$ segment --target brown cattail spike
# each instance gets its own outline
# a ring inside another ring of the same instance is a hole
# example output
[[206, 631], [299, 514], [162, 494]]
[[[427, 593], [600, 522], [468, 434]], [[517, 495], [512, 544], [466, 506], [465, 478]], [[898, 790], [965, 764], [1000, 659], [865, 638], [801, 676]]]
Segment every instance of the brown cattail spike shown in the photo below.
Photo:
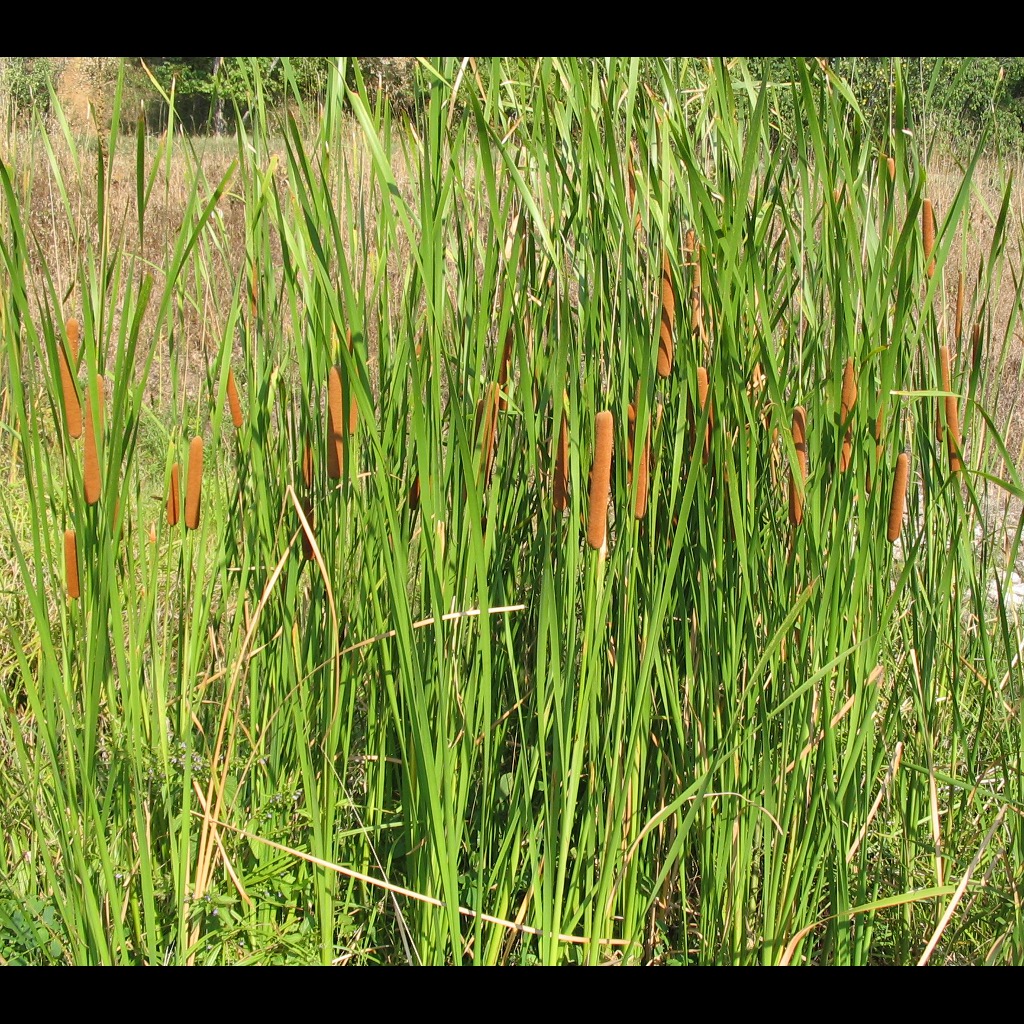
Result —
[[891, 543], [895, 542], [901, 531], [903, 519], [909, 472], [909, 456], [904, 451], [898, 458], [893, 483], [887, 531], [887, 540]]
[[85, 404], [84, 443], [84, 496], [87, 504], [94, 504], [99, 500], [101, 488], [101, 478], [98, 449], [96, 435], [96, 427], [92, 413], [91, 399], [87, 396]]
[[233, 371], [229, 366], [229, 371], [227, 385], [227, 393], [232, 421], [236, 429], [241, 429], [243, 422], [243, 413], [235, 380]]
[[657, 368], [660, 377], [668, 377], [672, 370], [674, 355], [674, 341], [673, 336], [675, 313], [675, 295], [673, 287], [668, 250], [663, 250], [661, 285], [662, 306]]
[[410, 487], [408, 497], [408, 504], [410, 511], [415, 511], [419, 508], [420, 500], [420, 478], [417, 473]]
[[80, 595], [79, 564], [78, 560], [76, 532], [68, 528], [64, 535], [64, 546], [67, 595], [71, 599], [78, 599]]
[[80, 328], [76, 318], [69, 318], [66, 325], [67, 347], [58, 346], [59, 369], [65, 420], [69, 436], [76, 439], [82, 436], [83, 426], [81, 405], [76, 388], [74, 368], [77, 364]]
[[852, 460], [852, 421], [857, 398], [857, 377], [854, 362], [851, 357], [845, 364], [841, 396], [840, 419], [841, 428], [844, 432], [840, 464], [840, 472], [846, 472]]
[[[707, 371], [705, 367], [699, 366], [696, 371], [697, 386], [698, 392], [699, 414], [703, 413], [708, 403], [709, 387], [709, 380]], [[702, 459], [706, 463], [709, 457], [713, 410], [709, 410], [708, 422], [705, 430]]]
[[806, 412], [803, 407], [796, 407], [793, 412], [792, 427], [792, 439], [796, 453], [798, 480], [796, 473], [791, 473], [789, 512], [791, 525], [797, 526], [802, 522], [804, 505], [804, 485], [807, 473], [807, 439]]
[[569, 444], [568, 411], [569, 404], [568, 395], [564, 393], [558, 443], [555, 456], [555, 466], [553, 486], [553, 502], [556, 512], [562, 512], [568, 507], [569, 485]]
[[203, 441], [201, 437], [195, 436], [190, 443], [187, 485], [185, 507], [185, 526], [189, 529], [194, 530], [198, 528], [200, 517], [203, 468]]
[[933, 205], [930, 199], [924, 199], [922, 205], [922, 233], [925, 262], [928, 276], [932, 276], [935, 268], [932, 256], [934, 249], [936, 228]]
[[478, 404], [478, 421], [482, 413], [483, 425], [480, 470], [481, 486], [485, 488], [489, 485], [495, 456], [498, 412], [500, 407], [500, 390], [498, 384], [493, 384], [488, 387], [487, 396], [482, 400], [483, 404], [482, 408]]
[[[948, 393], [951, 388], [951, 369], [950, 350], [948, 346], [940, 346], [939, 355], [941, 390]], [[936, 439], [941, 443], [944, 439], [945, 403], [945, 397], [941, 397], [936, 404]]]
[[691, 292], [690, 300], [691, 304], [691, 331], [703, 336], [702, 311], [702, 287], [700, 253], [700, 246], [696, 239], [695, 233], [691, 229], [687, 234], [687, 247], [690, 254], [690, 261], [692, 265]]
[[896, 162], [893, 157], [889, 156], [886, 161], [890, 180], [894, 181], [896, 176]]
[[964, 303], [965, 299], [965, 276], [962, 270], [958, 276], [955, 321], [955, 338], [958, 343], [962, 340]]
[[337, 366], [330, 369], [328, 384], [327, 461], [327, 474], [330, 479], [340, 479], [343, 463], [343, 441], [342, 432], [344, 428], [342, 384], [341, 374]]
[[313, 452], [312, 446], [308, 436], [304, 441], [301, 471], [304, 485], [307, 489], [312, 488], [314, 467]]
[[959, 474], [962, 468], [962, 456], [957, 397], [953, 394], [949, 394], [945, 399], [946, 421], [947, 438], [950, 467], [950, 473]]
[[179, 521], [180, 513], [180, 478], [179, 465], [176, 461], [172, 466], [171, 470], [166, 510], [167, 523], [171, 527], [176, 526]]
[[611, 411], [605, 410], [595, 416], [595, 450], [591, 480], [588, 515], [588, 527], [587, 536], [589, 545], [597, 551], [606, 545], [607, 517], [610, 488], [610, 476], [613, 445], [614, 420]]

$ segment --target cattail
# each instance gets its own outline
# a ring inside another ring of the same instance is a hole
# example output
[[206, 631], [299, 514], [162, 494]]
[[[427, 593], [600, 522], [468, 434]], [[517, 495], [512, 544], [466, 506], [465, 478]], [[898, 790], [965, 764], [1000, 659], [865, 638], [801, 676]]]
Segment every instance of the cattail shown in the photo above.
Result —
[[243, 418], [242, 409], [233, 372], [229, 366], [229, 371], [227, 385], [227, 393], [232, 421], [236, 429], [241, 429], [243, 422]]
[[[699, 412], [703, 413], [708, 402], [709, 388], [709, 381], [706, 367], [700, 366], [696, 372], [699, 408]], [[707, 462], [710, 452], [710, 442], [713, 413], [713, 409], [708, 416], [708, 422], [705, 430], [702, 461]]]
[[886, 161], [887, 163], [887, 167], [890, 180], [895, 180], [896, 174], [896, 161], [892, 156], [888, 156]]
[[478, 427], [482, 418], [483, 424], [480, 470], [480, 478], [482, 487], [486, 488], [490, 480], [496, 449], [497, 419], [500, 406], [500, 390], [498, 384], [491, 384], [488, 388], [485, 398], [479, 401], [477, 411], [477, 419]]
[[935, 241], [935, 220], [933, 206], [930, 199], [924, 199], [922, 205], [922, 233], [925, 262], [928, 276], [933, 276], [935, 267], [932, 258]]
[[307, 489], [312, 488], [314, 467], [313, 451], [311, 443], [307, 435], [304, 441], [301, 471], [304, 485]]
[[845, 364], [841, 396], [840, 424], [844, 432], [840, 465], [840, 472], [846, 472], [852, 460], [852, 427], [851, 422], [857, 399], [857, 377], [853, 358], [849, 358]]
[[92, 505], [99, 500], [101, 488], [101, 477], [94, 419], [92, 413], [91, 400], [87, 395], [85, 404], [84, 445], [84, 495], [86, 503]]
[[327, 474], [330, 479], [340, 479], [343, 462], [343, 443], [342, 432], [344, 428], [342, 384], [341, 375], [337, 366], [332, 366], [329, 374], [328, 389], [327, 459]]
[[657, 371], [660, 377], [668, 377], [672, 370], [674, 354], [674, 344], [673, 335], [675, 312], [675, 295], [673, 287], [668, 251], [666, 247], [663, 252], [661, 285], [662, 301], [661, 323], [657, 364]]
[[958, 278], [955, 320], [955, 337], [958, 343], [962, 340], [963, 320], [963, 315], [965, 296], [965, 275], [961, 269]]
[[[79, 347], [80, 329], [79, 322], [73, 317], [66, 322], [67, 353], [63, 346], [58, 346], [59, 367], [65, 420], [69, 436], [76, 439], [82, 436], [83, 430], [82, 410], [75, 384], [75, 376], [73, 367], [77, 365]], [[67, 358], [70, 354], [70, 364]]]
[[596, 550], [600, 549], [606, 544], [607, 517], [610, 489], [610, 476], [613, 445], [613, 433], [614, 423], [613, 414], [605, 409], [595, 417], [595, 450], [590, 488], [587, 537], [589, 545]]
[[410, 511], [415, 511], [419, 508], [420, 500], [420, 478], [417, 473], [410, 487], [408, 497], [408, 504]]
[[498, 367], [499, 407], [499, 411], [505, 411], [507, 404], [507, 385], [515, 335], [511, 325], [507, 331]]
[[[950, 351], [948, 346], [940, 346], [939, 353], [941, 390], [948, 393], [951, 389]], [[944, 438], [945, 398], [939, 398], [936, 404], [936, 438], [940, 443]]]
[[563, 394], [563, 403], [558, 441], [555, 458], [555, 466], [553, 486], [553, 499], [554, 509], [558, 512], [562, 512], [568, 507], [569, 483], [569, 451], [568, 412], [569, 400], [567, 394]]
[[898, 458], [893, 483], [887, 531], [887, 540], [891, 543], [895, 542], [901, 531], [904, 512], [909, 470], [909, 457], [906, 452], [902, 452]]
[[180, 502], [179, 465], [176, 461], [171, 467], [169, 490], [166, 508], [166, 515], [168, 526], [173, 527], [177, 525], [180, 515]]
[[950, 394], [945, 397], [946, 424], [948, 448], [950, 467], [950, 473], [959, 474], [962, 468], [961, 441], [959, 422], [957, 396]]
[[800, 479], [798, 483], [795, 474], [791, 472], [790, 483], [790, 498], [789, 509], [790, 521], [793, 526], [799, 526], [803, 519], [804, 497], [803, 490], [807, 472], [807, 447], [806, 412], [803, 407], [796, 407], [793, 412], [792, 427], [792, 437], [797, 459], [797, 467]]
[[185, 526], [189, 529], [194, 530], [198, 528], [200, 518], [203, 465], [203, 439], [199, 436], [195, 436], [190, 443], [187, 485], [185, 505]]
[[74, 530], [68, 529], [64, 535], [64, 546], [67, 595], [71, 599], [78, 599], [80, 595], [79, 569], [76, 534]]

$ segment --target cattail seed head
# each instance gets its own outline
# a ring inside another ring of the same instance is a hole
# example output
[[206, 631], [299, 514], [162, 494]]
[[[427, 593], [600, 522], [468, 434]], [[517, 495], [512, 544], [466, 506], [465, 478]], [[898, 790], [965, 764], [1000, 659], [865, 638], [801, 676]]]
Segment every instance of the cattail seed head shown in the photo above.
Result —
[[661, 285], [662, 302], [661, 321], [657, 366], [658, 375], [665, 378], [671, 373], [674, 356], [674, 341], [673, 336], [675, 313], [675, 295], [672, 280], [668, 249], [663, 250]]
[[945, 399], [946, 422], [947, 438], [950, 467], [950, 473], [959, 474], [962, 469], [962, 461], [961, 438], [959, 422], [957, 397], [953, 394], [948, 394]]
[[891, 543], [895, 542], [901, 531], [904, 512], [909, 470], [909, 457], [905, 451], [899, 455], [894, 476], [887, 530], [887, 540]]
[[924, 199], [922, 205], [922, 235], [925, 261], [928, 277], [933, 276], [935, 267], [932, 255], [934, 250], [936, 226], [933, 206], [931, 199]]
[[198, 528], [200, 517], [203, 468], [203, 439], [199, 436], [195, 436], [190, 443], [187, 485], [185, 507], [185, 526], [189, 529], [194, 530]]
[[76, 534], [74, 530], [68, 529], [64, 535], [64, 543], [66, 586], [68, 597], [73, 600], [80, 598], [80, 584]]
[[589, 545], [597, 551], [606, 544], [607, 517], [610, 488], [610, 476], [613, 445], [614, 420], [611, 411], [605, 410], [595, 416], [595, 450], [590, 488], [587, 537]]
[[241, 429], [243, 422], [243, 418], [242, 409], [233, 372], [229, 366], [229, 371], [227, 385], [227, 393], [232, 421], [236, 429]]
[[803, 489], [807, 473], [807, 443], [806, 412], [803, 407], [796, 407], [793, 412], [792, 425], [792, 437], [797, 459], [798, 481], [796, 473], [791, 472], [790, 481], [790, 492], [789, 513], [791, 525], [799, 526], [803, 519], [804, 499]]
[[481, 400], [482, 406], [478, 404], [477, 418], [479, 423], [482, 415], [483, 424], [480, 470], [481, 487], [487, 488], [490, 480], [496, 451], [496, 440], [498, 413], [500, 406], [500, 389], [498, 384], [491, 384], [488, 388], [485, 398]]
[[62, 346], [58, 346], [59, 369], [63, 404], [66, 425], [69, 436], [76, 439], [82, 436], [83, 430], [82, 409], [76, 388], [74, 368], [77, 364], [80, 330], [78, 321], [74, 318], [68, 318], [66, 325], [67, 350]]
[[568, 414], [569, 400], [567, 394], [563, 394], [563, 402], [558, 442], [555, 455], [555, 465], [553, 485], [553, 499], [554, 509], [558, 512], [562, 512], [568, 507], [569, 485], [569, 453]]
[[[708, 403], [709, 389], [709, 380], [707, 371], [705, 367], [699, 366], [696, 371], [696, 376], [698, 393], [699, 413], [703, 413]], [[706, 463], [710, 454], [710, 444], [713, 419], [713, 410], [709, 410], [707, 426], [705, 430], [702, 460]]]
[[845, 364], [841, 396], [840, 423], [844, 433], [840, 463], [840, 472], [847, 472], [852, 460], [852, 420], [857, 398], [857, 377], [854, 362], [851, 357]]
[[313, 451], [311, 443], [307, 436], [304, 440], [301, 470], [304, 486], [308, 489], [312, 487], [313, 481], [314, 466]]
[[[941, 390], [949, 393], [951, 386], [950, 350], [948, 346], [940, 346], [939, 354]], [[940, 442], [944, 440], [945, 398], [941, 397], [936, 404], [936, 439]]]
[[415, 511], [419, 508], [420, 500], [420, 478], [417, 473], [410, 487], [408, 497], [408, 504], [410, 511]]
[[342, 384], [341, 374], [337, 366], [332, 366], [329, 374], [328, 385], [327, 461], [327, 474], [330, 479], [340, 479], [343, 463], [343, 441], [342, 432], [344, 428]]
[[98, 449], [96, 435], [96, 425], [92, 414], [91, 399], [87, 396], [85, 401], [84, 446], [84, 462], [83, 475], [85, 500], [87, 504], [93, 505], [99, 500], [101, 488], [101, 478]]
[[896, 174], [896, 162], [893, 157], [889, 156], [886, 161], [890, 180], [895, 180]]
[[172, 466], [170, 475], [169, 490], [166, 507], [166, 514], [167, 522], [170, 527], [176, 526], [179, 521], [180, 513], [180, 476], [179, 465], [176, 461]]

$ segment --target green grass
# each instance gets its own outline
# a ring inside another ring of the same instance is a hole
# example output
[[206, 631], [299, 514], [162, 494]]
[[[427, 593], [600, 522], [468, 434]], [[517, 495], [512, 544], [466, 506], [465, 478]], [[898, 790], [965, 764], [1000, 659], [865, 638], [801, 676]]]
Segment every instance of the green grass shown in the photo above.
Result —
[[[424, 103], [407, 125], [333, 78], [322, 110], [275, 122], [253, 77], [253, 117], [239, 129], [235, 162], [215, 174], [186, 138], [134, 139], [117, 133], [91, 149], [60, 128], [46, 136], [46, 163], [0, 163], [0, 303], [4, 556], [16, 569], [0, 651], [1, 956], [9, 963], [915, 963], [1024, 961], [1020, 628], [985, 596], [994, 577], [1006, 587], [1021, 540], [974, 542], [989, 507], [1024, 495], [996, 408], [1021, 300], [1012, 258], [1020, 232], [1008, 185], [979, 228], [970, 162], [938, 217], [934, 275], [928, 277], [920, 223], [930, 175], [903, 118], [902, 77], [895, 67], [892, 138], [872, 138], [843, 80], [799, 61], [786, 82], [753, 81], [742, 62], [608, 62], [539, 61], [527, 81], [447, 60], [421, 66]], [[101, 501], [83, 502], [82, 446], [63, 430], [57, 355], [68, 315], [84, 323], [79, 383], [106, 379]], [[607, 550], [585, 543], [595, 416], [607, 408], [616, 422]], [[194, 435], [206, 442], [199, 529], [167, 526], [163, 496]], [[965, 450], [959, 477], [935, 434], [940, 345], [950, 344]], [[359, 412], [356, 432], [341, 431], [341, 476], [327, 477], [326, 379], [335, 364]], [[648, 513], [638, 521], [625, 450], [629, 403], [652, 440]], [[807, 408], [807, 467], [802, 524], [789, 524], [793, 407]], [[477, 405], [489, 396], [510, 336], [511, 364], [490, 474]], [[663, 250], [675, 288], [674, 367], [657, 376]], [[899, 549], [886, 542], [893, 469], [908, 450], [912, 483]], [[555, 512], [552, 480], [563, 412], [570, 435], [568, 511]], [[83, 597], [64, 596], [63, 531], [77, 533]], [[31, 198], [46, 180], [51, 197], [59, 261]], [[847, 423], [839, 424], [843, 370], [852, 358], [859, 396]], [[948, 313], [961, 269], [968, 270], [963, 340]], [[237, 378], [245, 420], [237, 431], [227, 411], [228, 368]], [[167, 229], [170, 180], [181, 181], [181, 213]], [[690, 318], [696, 258], [700, 265], [699, 324]], [[708, 368], [709, 405], [698, 405], [699, 366]], [[301, 470], [307, 438], [315, 458], [310, 487]], [[838, 470], [847, 425], [852, 466]]]

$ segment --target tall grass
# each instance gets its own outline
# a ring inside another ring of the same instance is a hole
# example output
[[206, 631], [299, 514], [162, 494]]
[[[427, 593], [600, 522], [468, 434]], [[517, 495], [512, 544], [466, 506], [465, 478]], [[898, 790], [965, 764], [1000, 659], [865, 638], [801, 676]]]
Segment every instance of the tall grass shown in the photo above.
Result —
[[[3, 848], [0, 952], [9, 962], [130, 963], [794, 963], [1020, 962], [1024, 956], [1019, 630], [1002, 596], [1019, 553], [1020, 527], [994, 544], [989, 509], [1024, 492], [993, 412], [1021, 290], [1011, 286], [1009, 323], [994, 318], [1013, 221], [1006, 189], [981, 270], [963, 266], [971, 241], [972, 163], [926, 237], [929, 170], [904, 124], [900, 68], [894, 65], [893, 137], [872, 139], [845, 83], [821, 66], [794, 62], [789, 82], [754, 82], [743, 63], [671, 61], [643, 84], [637, 61], [539, 60], [527, 81], [447, 60], [421, 67], [424, 102], [408, 126], [335, 75], [319, 112], [295, 104], [278, 125], [256, 77], [228, 172], [211, 180], [199, 149], [177, 134], [135, 139], [135, 209], [108, 206], [120, 131], [90, 148], [60, 126], [44, 136], [46, 164], [1, 164], [0, 325], [4, 348], [5, 539], [18, 571], [0, 655]], [[49, 180], [71, 263], [49, 262], [28, 199], [33, 174]], [[187, 168], [181, 231], [156, 238], [146, 228], [170, 166]], [[965, 270], [972, 350], [951, 334], [946, 306]], [[66, 365], [83, 400], [85, 441], [70, 435]], [[64, 324], [81, 320], [81, 356], [69, 361]], [[227, 212], [242, 205], [244, 252], [232, 245]], [[87, 217], [75, 206], [76, 180], [92, 184]], [[949, 447], [935, 442], [935, 407], [942, 401]], [[185, 338], [201, 309], [202, 344]], [[73, 548], [81, 597], [70, 601]]]

